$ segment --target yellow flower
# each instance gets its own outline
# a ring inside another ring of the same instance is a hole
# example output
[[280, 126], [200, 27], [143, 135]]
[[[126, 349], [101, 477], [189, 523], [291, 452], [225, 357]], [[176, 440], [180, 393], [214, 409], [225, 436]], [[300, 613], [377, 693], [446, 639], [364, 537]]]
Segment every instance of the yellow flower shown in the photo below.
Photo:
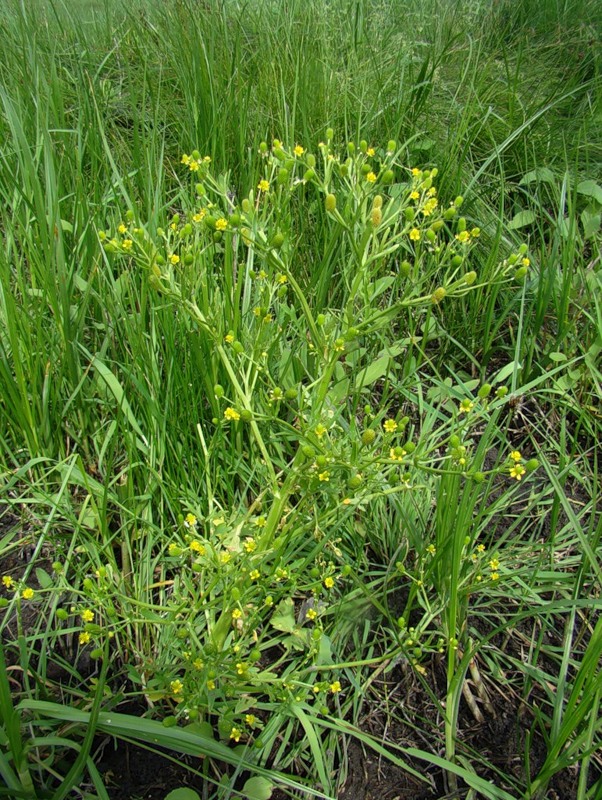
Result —
[[470, 234], [472, 238], [478, 238], [480, 235], [480, 228], [476, 227], [475, 226], [472, 230], [471, 228]]
[[251, 714], [247, 714], [246, 716], [245, 714], [245, 723], [250, 726], [254, 725], [256, 721], [256, 719], [255, 715]]
[[370, 183], [375, 183], [377, 179], [377, 177], [375, 173], [371, 171], [366, 176], [366, 180]]
[[326, 589], [330, 589], [334, 587], [335, 583], [335, 581], [333, 577], [329, 576], [324, 579], [324, 585]]
[[196, 172], [199, 170], [200, 166], [199, 162], [195, 159], [191, 159], [188, 165], [190, 170], [191, 171]]
[[431, 544], [426, 548], [427, 552], [431, 555], [434, 555], [436, 552], [436, 547], [432, 544]]
[[268, 181], [266, 179], [262, 179], [259, 183], [257, 188], [262, 192], [266, 193], [269, 189], [270, 185]]
[[474, 403], [466, 398], [461, 401], [459, 405], [459, 409], [460, 413], [467, 413], [471, 411], [474, 407]]
[[526, 257], [522, 259], [522, 262], [523, 266], [527, 267], [530, 266], [530, 262], [531, 263], [529, 258]]
[[300, 145], [296, 145], [294, 148], [294, 154], [299, 157], [303, 155], [305, 151], [303, 147]]
[[479, 553], [483, 553], [485, 551], [485, 547], [483, 544], [479, 544], [476, 549]]
[[267, 520], [265, 516], [260, 516], [255, 519], [255, 526], [259, 528], [263, 528], [267, 525]]
[[34, 595], [34, 591], [32, 588], [28, 587], [22, 591], [21, 596], [22, 598], [27, 600], [32, 599]]
[[419, 192], [415, 191], [412, 191], [410, 195], [410, 199], [416, 201], [414, 200], [418, 200], [420, 196]]
[[520, 464], [516, 463], [515, 465], [510, 468], [509, 473], [511, 477], [519, 481], [521, 480], [526, 471], [524, 467]]
[[314, 609], [316, 608], [310, 608], [307, 612], [306, 616], [308, 620], [312, 621], [316, 619], [318, 615], [316, 610]]
[[495, 581], [499, 580], [499, 576], [500, 577], [498, 572], [492, 572], [491, 576], [491, 580], [494, 581]]
[[237, 620], [242, 618], [242, 612], [241, 610], [237, 608], [232, 611], [231, 615], [233, 620]]
[[255, 551], [257, 547], [256, 541], [251, 537], [246, 537], [243, 545], [244, 549], [247, 553], [251, 553]]
[[497, 571], [499, 567], [500, 564], [499, 559], [494, 557], [489, 562], [489, 566], [492, 571]]
[[206, 551], [205, 548], [201, 542], [197, 540], [193, 540], [190, 544], [190, 550], [200, 555], [204, 555]]
[[320, 438], [326, 433], [327, 429], [324, 425], [320, 424], [318, 424], [315, 429], [315, 432], [319, 439]]
[[329, 689], [331, 693], [335, 694], [341, 692], [342, 689], [340, 681], [336, 680], [329, 685]]
[[422, 174], [420, 169], [416, 168], [412, 168], [412, 170], [411, 171], [413, 176], [416, 177], [420, 176]]
[[221, 231], [225, 230], [228, 226], [228, 221], [224, 218], [220, 218], [216, 221], [215, 226], [216, 230]]
[[384, 430], [388, 433], [392, 433], [396, 431], [398, 427], [398, 425], [396, 421], [392, 419], [387, 419], [383, 424]]
[[177, 254], [174, 254], [170, 255], [169, 260], [172, 265], [176, 265], [180, 262], [180, 258]]
[[117, 230], [118, 230], [118, 233], [123, 234], [125, 234], [126, 233], [128, 229], [126, 225], [124, 223], [120, 223]]
[[231, 421], [236, 421], [240, 420], [240, 413], [231, 407], [225, 408], [224, 415], [225, 419]]
[[425, 217], [431, 215], [433, 211], [437, 208], [438, 202], [435, 198], [430, 198], [425, 204], [422, 209], [422, 213]]
[[520, 452], [520, 451], [515, 450], [510, 453], [510, 457], [514, 462], [518, 462], [522, 460], [522, 456]]
[[172, 693], [176, 695], [181, 694], [184, 687], [183, 683], [178, 679], [176, 679], [170, 683], [170, 688]]
[[371, 147], [367, 149], [366, 153], [368, 157], [374, 157], [375, 153], [375, 149]]
[[406, 454], [402, 447], [395, 447], [390, 449], [390, 459], [398, 461], [402, 461], [405, 454]]
[[464, 244], [470, 241], [470, 233], [467, 231], [463, 231], [458, 234], [454, 237], [461, 243]]
[[193, 215], [193, 221], [197, 223], [201, 222], [204, 218], [207, 212], [205, 208], [201, 209], [197, 213]]
[[81, 614], [81, 619], [85, 622], [92, 622], [94, 618], [94, 613], [93, 611], [89, 609], [85, 609]]
[[2, 582], [5, 588], [10, 589], [14, 587], [15, 583], [14, 579], [10, 576], [6, 575], [2, 577]]
[[83, 632], [79, 634], [79, 643], [80, 645], [84, 645], [90, 642], [91, 637], [90, 633], [86, 632]]
[[122, 247], [126, 250], [130, 250], [132, 248], [133, 244], [133, 240], [129, 239], [124, 239], [122, 243]]
[[224, 338], [225, 338], [225, 342], [230, 344], [234, 342], [235, 338], [233, 334], [232, 333], [228, 333]]
[[184, 523], [185, 527], [194, 527], [197, 523], [197, 519], [195, 515], [191, 513], [188, 513], [185, 518]]
[[208, 679], [207, 682], [207, 689], [210, 690], [214, 690], [216, 686], [215, 680], [211, 679]]
[[254, 581], [259, 579], [260, 578], [260, 574], [259, 570], [255, 569], [249, 573], [249, 578]]
[[410, 232], [409, 235], [410, 239], [414, 241], [419, 241], [421, 237], [421, 233], [420, 232], [417, 228], [413, 228]]
[[320, 473], [319, 472], [318, 477], [321, 482], [328, 482], [329, 480], [329, 473], [328, 471], [324, 471]]
[[181, 163], [185, 165], [188, 165], [190, 162], [190, 156], [186, 154], [183, 154], [181, 159]]
[[233, 726], [230, 732], [230, 739], [231, 739], [237, 743], [239, 742], [242, 734], [242, 731], [238, 728]]

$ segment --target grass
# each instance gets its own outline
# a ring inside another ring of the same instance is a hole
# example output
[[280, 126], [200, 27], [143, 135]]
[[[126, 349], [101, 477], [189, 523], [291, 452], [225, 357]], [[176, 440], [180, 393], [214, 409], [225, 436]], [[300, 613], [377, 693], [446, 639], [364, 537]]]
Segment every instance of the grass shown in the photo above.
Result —
[[[2, 658], [10, 667], [0, 681], [0, 771], [10, 797], [106, 797], [93, 732], [208, 756], [198, 767], [206, 797], [268, 797], [276, 786], [289, 797], [342, 797], [352, 741], [389, 763], [406, 795], [542, 799], [548, 790], [587, 800], [600, 792], [600, 542], [599, 491], [602, 159], [600, 59], [601, 11], [590, 0], [486, 3], [339, 0], [300, 2], [53, 2], [15, 3], [0, 23], [4, 46], [0, 64], [0, 466], [3, 518]], [[468, 731], [497, 730], [506, 704], [516, 724], [505, 740], [518, 761], [501, 762]], [[196, 150], [210, 159], [193, 172], [181, 159]], [[434, 185], [440, 205], [428, 215], [418, 213]]]

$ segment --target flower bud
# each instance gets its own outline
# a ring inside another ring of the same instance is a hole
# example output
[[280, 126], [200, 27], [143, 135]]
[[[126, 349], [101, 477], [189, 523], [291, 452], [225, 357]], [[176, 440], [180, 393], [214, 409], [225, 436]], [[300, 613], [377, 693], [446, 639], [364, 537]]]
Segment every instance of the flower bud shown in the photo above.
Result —
[[508, 388], [505, 386], [501, 386], [503, 387], [499, 387], [496, 391], [496, 397], [501, 399], [505, 397], [508, 393]]
[[453, 434], [452, 436], [451, 434], [449, 441], [450, 447], [455, 448], [459, 447], [461, 442], [460, 438], [455, 434]]
[[464, 275], [464, 282], [468, 285], [472, 285], [475, 281], [477, 277], [477, 273], [474, 271], [470, 271]]
[[400, 267], [400, 272], [403, 277], [407, 277], [410, 275], [411, 269], [411, 263], [406, 260], [405, 260], [401, 262]]
[[525, 463], [525, 469], [527, 473], [531, 473], [539, 468], [539, 462], [538, 460], [534, 458], [535, 459], [531, 459]]
[[307, 154], [306, 158], [306, 162], [309, 167], [311, 168], [315, 167], [316, 161], [316, 157], [312, 154]]
[[389, 140], [387, 144], [387, 152], [390, 153], [394, 153], [396, 149], [396, 144], [395, 140]]
[[334, 212], [336, 208], [336, 196], [333, 194], [328, 194], [325, 199], [325, 207], [327, 212]]
[[484, 473], [480, 472], [475, 472], [472, 476], [472, 478], [474, 482], [479, 484], [484, 482], [485, 478], [485, 477]]
[[375, 195], [373, 199], [373, 209], [378, 209], [382, 208], [383, 203], [383, 199], [381, 195]]
[[527, 275], [528, 269], [526, 266], [522, 266], [515, 272], [514, 277], [514, 279], [518, 281], [522, 281], [525, 277]]
[[284, 243], [285, 237], [281, 232], [276, 232], [272, 238], [271, 242], [271, 246], [276, 249], [280, 249]]
[[216, 397], [216, 398], [220, 398], [224, 396], [224, 389], [222, 385], [218, 384], [217, 383], [214, 387], [214, 393]]
[[432, 243], [436, 242], [436, 235], [435, 231], [431, 228], [429, 228], [426, 232], [425, 236], [428, 241]]
[[407, 441], [403, 446], [403, 451], [404, 449], [407, 454], [411, 454], [415, 451], [416, 447], [415, 443], [411, 441]]
[[315, 455], [315, 449], [310, 445], [304, 445], [301, 449], [301, 451], [306, 458], [309, 459], [313, 459]]
[[277, 178], [277, 182], [280, 186], [281, 185], [285, 184], [288, 180], [289, 176], [289, 171], [285, 168], [281, 168], [278, 172]]
[[448, 221], [454, 218], [457, 212], [457, 211], [456, 207], [452, 205], [451, 207], [447, 208], [443, 214], [444, 219]]
[[307, 182], [308, 182], [312, 181], [315, 177], [315, 170], [310, 168], [304, 173], [303, 179]]
[[322, 326], [325, 324], [326, 318], [324, 314], [320, 313], [321, 314], [318, 314], [316, 318], [316, 322], [318, 326]]
[[334, 136], [334, 132], [332, 128], [328, 127], [326, 131], [326, 137], [328, 141], [332, 140]]
[[355, 152], [355, 146], [353, 142], [349, 142], [347, 146], [348, 153], [352, 156]]
[[464, 202], [464, 198], [461, 196], [457, 196], [454, 201], [454, 205], [459, 208], [463, 203]]
[[485, 399], [489, 396], [492, 389], [492, 388], [491, 384], [485, 383], [480, 388], [478, 392], [478, 397], [481, 399]]
[[267, 153], [268, 149], [268, 146], [266, 142], [262, 141], [259, 146], [259, 152], [263, 154]]
[[458, 218], [457, 227], [458, 232], [463, 232], [466, 230], [467, 222], [466, 224], [466, 219], [462, 217]]
[[386, 169], [381, 176], [381, 183], [385, 185], [389, 185], [393, 183], [394, 179], [394, 171], [391, 169]]
[[456, 268], [460, 266], [463, 262], [463, 260], [464, 260], [462, 256], [457, 255], [452, 258], [451, 263], [452, 267]]
[[245, 214], [249, 214], [252, 210], [252, 205], [249, 199], [248, 198], [244, 198], [241, 203], [242, 209]]
[[404, 217], [406, 221], [413, 221], [415, 216], [415, 213], [413, 208], [408, 206], [404, 210]]

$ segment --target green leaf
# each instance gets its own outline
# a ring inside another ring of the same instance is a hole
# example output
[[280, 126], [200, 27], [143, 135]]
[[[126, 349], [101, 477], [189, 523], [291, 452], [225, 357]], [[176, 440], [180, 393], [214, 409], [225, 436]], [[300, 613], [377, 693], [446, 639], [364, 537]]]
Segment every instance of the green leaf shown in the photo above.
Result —
[[546, 167], [538, 167], [533, 170], [525, 174], [518, 184], [520, 185], [524, 185], [535, 182], [556, 183], [556, 177], [552, 171]]
[[517, 213], [513, 218], [508, 225], [508, 229], [515, 230], [527, 226], [531, 224], [535, 221], [536, 217], [535, 213], [529, 210], [525, 210]]
[[174, 790], [169, 793], [165, 798], [165, 800], [200, 800], [200, 796], [195, 790], [188, 788], [183, 787]]
[[272, 627], [281, 632], [292, 633], [295, 629], [296, 625], [294, 613], [294, 601], [290, 598], [285, 598], [277, 606], [270, 620]]
[[581, 213], [580, 217], [583, 228], [584, 238], [589, 239], [593, 237], [599, 230], [602, 218], [602, 214], [598, 211], [594, 210], [594, 207], [590, 205]]
[[54, 583], [52, 578], [44, 569], [40, 568], [36, 568], [35, 573], [36, 573], [36, 577], [41, 589], [47, 589], [51, 587]]
[[583, 195], [594, 198], [596, 202], [602, 205], [602, 188], [599, 184], [592, 180], [587, 180], [580, 182], [577, 186], [577, 192]]
[[560, 352], [550, 352], [549, 355], [550, 360], [559, 363], [567, 360], [567, 356], [564, 354]]
[[355, 389], [361, 389], [372, 384], [377, 380], [381, 378], [388, 373], [391, 361], [391, 357], [389, 355], [385, 355], [378, 358], [358, 374], [355, 385]]
[[265, 778], [261, 777], [252, 777], [246, 781], [243, 788], [243, 792], [247, 800], [269, 800], [273, 791], [274, 785]]

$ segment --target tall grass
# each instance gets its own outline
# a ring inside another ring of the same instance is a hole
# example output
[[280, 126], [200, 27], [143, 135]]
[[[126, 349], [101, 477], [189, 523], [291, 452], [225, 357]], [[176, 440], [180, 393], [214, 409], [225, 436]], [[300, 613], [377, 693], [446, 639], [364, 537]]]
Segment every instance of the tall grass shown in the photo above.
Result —
[[[559, 765], [583, 764], [578, 800], [595, 796], [587, 776], [597, 769], [600, 646], [598, 468], [601, 318], [600, 217], [602, 211], [601, 10], [597, 2], [343, 0], [118, 2], [114, 0], [10, 0], [0, 23], [3, 47], [0, 63], [0, 465], [4, 502], [27, 523], [59, 518], [63, 527], [48, 544], [74, 577], [63, 588], [82, 598], [85, 577], [108, 567], [131, 620], [118, 643], [123, 664], [172, 646], [141, 611], [155, 606], [164, 552], [185, 508], [207, 517], [238, 508], [298, 466], [292, 444], [297, 418], [291, 414], [289, 430], [265, 441], [255, 422], [235, 437], [223, 436], [213, 421], [224, 413], [214, 386], [233, 386], [239, 406], [250, 411], [262, 370], [239, 374], [203, 333], [204, 319], [243, 338], [252, 294], [244, 274], [258, 265], [234, 242], [205, 269], [224, 269], [223, 280], [207, 280], [195, 313], [185, 313], [153, 288], [143, 268], [103, 252], [98, 233], [115, 230], [129, 212], [155, 242], [176, 214], [185, 214], [191, 197], [180, 157], [196, 148], [210, 157], [221, 194], [236, 205], [255, 187], [263, 162], [258, 142], [300, 143], [316, 154], [329, 126], [340, 149], [360, 140], [384, 149], [389, 138], [397, 141], [397, 159], [408, 167], [436, 167], [439, 196], [449, 202], [464, 191], [462, 215], [482, 232], [469, 262], [479, 277], [475, 288], [450, 302], [415, 313], [399, 304], [405, 297], [398, 256], [370, 282], [359, 273], [353, 236], [324, 209], [323, 198], [305, 185], [280, 217], [292, 300], [281, 336], [267, 350], [290, 385], [310, 381], [320, 403], [350, 404], [351, 436], [382, 407], [409, 416], [408, 430], [430, 435], [460, 401], [485, 381], [511, 390], [474, 442], [475, 468], [485, 472], [503, 463], [502, 441], [541, 460], [546, 473], [523, 497], [501, 492], [493, 477], [465, 492], [452, 453], [447, 474], [428, 476], [412, 496], [375, 496], [356, 520], [316, 506], [304, 533], [338, 525], [336, 545], [355, 569], [354, 587], [333, 617], [332, 634], [341, 667], [358, 691], [341, 702], [341, 713], [359, 721], [364, 713], [359, 687], [373, 685], [363, 662], [406, 653], [407, 636], [394, 611], [399, 562], [412, 563], [430, 589], [409, 588], [402, 614], [425, 614], [424, 635], [432, 645], [436, 624], [445, 640], [446, 688], [436, 701], [446, 725], [443, 747], [450, 790], [463, 782], [490, 797], [503, 795], [483, 785], [478, 753], [467, 756], [458, 740], [458, 710], [470, 666], [514, 676], [513, 654], [488, 647], [505, 625], [508, 643], [533, 618], [529, 667], [516, 692], [543, 698], [529, 735], [544, 739], [547, 755], [536, 769], [502, 777], [508, 791], [542, 798]], [[257, 763], [284, 770], [303, 763], [310, 783], [312, 761], [325, 792], [336, 797], [336, 778], [325, 754], [345, 728], [299, 708], [284, 722], [276, 715]], [[318, 374], [318, 315], [351, 325], [360, 301], [381, 310], [353, 364], [361, 372], [351, 381], [333, 359], [327, 379]], [[476, 604], [466, 586], [469, 551], [478, 542], [518, 567], [512, 587]], [[5, 683], [0, 688], [14, 758], [2, 775], [32, 791], [17, 740], [18, 714], [32, 708], [46, 714], [43, 676], [20, 712], [13, 710]], [[525, 239], [529, 243], [530, 272], [521, 288], [496, 281], [496, 269]], [[277, 538], [277, 551], [302, 571], [322, 551]], [[270, 537], [281, 530], [293, 484], [267, 517]], [[417, 286], [446, 280], [434, 269], [413, 277]], [[15, 529], [2, 541], [3, 555], [17, 550], [20, 533]], [[349, 613], [364, 615], [364, 639], [346, 623]], [[570, 647], [580, 619], [583, 641], [574, 653]], [[49, 636], [36, 627], [28, 646]], [[362, 744], [381, 750], [357, 729]], [[286, 337], [304, 344], [286, 351]], [[76, 705], [79, 690], [65, 694]]]

